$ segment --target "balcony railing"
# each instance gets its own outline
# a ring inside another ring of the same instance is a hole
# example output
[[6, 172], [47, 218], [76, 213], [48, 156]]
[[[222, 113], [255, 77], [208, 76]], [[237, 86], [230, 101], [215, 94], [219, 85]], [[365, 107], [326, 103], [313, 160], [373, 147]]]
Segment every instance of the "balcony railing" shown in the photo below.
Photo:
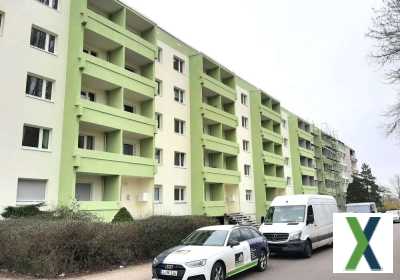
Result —
[[237, 155], [239, 152], [239, 145], [235, 142], [230, 141], [217, 137], [205, 134], [203, 134], [202, 138], [203, 146], [208, 150], [216, 151], [232, 155]]
[[226, 125], [230, 127], [234, 128], [238, 126], [238, 121], [237, 117], [233, 114], [224, 111], [220, 109], [204, 103], [202, 103], [201, 106], [201, 111], [202, 115], [206, 118]]
[[262, 114], [272, 120], [278, 123], [282, 122], [281, 121], [281, 117], [279, 113], [266, 106], [262, 105], [260, 105], [260, 109], [261, 113]]
[[225, 169], [206, 167], [203, 167], [203, 175], [205, 182], [214, 183], [236, 184], [239, 184], [240, 180], [240, 172], [235, 170], [231, 170]]
[[265, 128], [261, 128], [261, 131], [263, 139], [269, 140], [275, 143], [281, 144], [283, 143], [283, 139], [282, 135], [279, 134]]
[[278, 155], [270, 152], [264, 151], [263, 152], [263, 156], [264, 162], [271, 163], [271, 164], [283, 166], [284, 164], [284, 159], [282, 155]]
[[203, 86], [204, 87], [224, 97], [233, 101], [237, 100], [236, 99], [236, 94], [235, 90], [226, 85], [219, 81], [204, 73], [202, 73], [200, 79]]
[[225, 201], [205, 201], [204, 204], [204, 210], [207, 216], [223, 216], [225, 213]]
[[264, 182], [267, 188], [286, 188], [287, 186], [285, 178], [280, 177], [268, 176], [264, 176]]

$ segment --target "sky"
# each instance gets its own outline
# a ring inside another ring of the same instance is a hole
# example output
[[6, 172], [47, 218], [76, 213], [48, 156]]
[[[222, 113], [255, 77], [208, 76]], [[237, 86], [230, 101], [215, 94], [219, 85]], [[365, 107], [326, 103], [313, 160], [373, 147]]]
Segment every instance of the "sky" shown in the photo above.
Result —
[[400, 142], [386, 137], [382, 127], [385, 121], [383, 114], [388, 107], [395, 102], [397, 92], [400, 88], [386, 82], [384, 78], [384, 71], [377, 66], [369, 56], [375, 43], [365, 36], [372, 23], [373, 9], [381, 5], [381, 0], [337, 0], [333, 1], [319, 0], [298, 1], [294, 0], [204, 0], [200, 1], [188, 0], [123, 0], [130, 6], [155, 22], [161, 27], [191, 46], [211, 57], [243, 78], [281, 101], [281, 105], [305, 119], [323, 128], [328, 128], [345, 143], [355, 149], [359, 160], [359, 168], [364, 161], [370, 165], [380, 184], [388, 185], [392, 176], [400, 173]]

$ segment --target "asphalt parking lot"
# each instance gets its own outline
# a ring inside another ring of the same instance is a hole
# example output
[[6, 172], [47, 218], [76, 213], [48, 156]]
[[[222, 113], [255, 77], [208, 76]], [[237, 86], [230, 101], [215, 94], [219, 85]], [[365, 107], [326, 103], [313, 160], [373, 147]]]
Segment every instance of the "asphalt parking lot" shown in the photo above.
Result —
[[328, 280], [326, 279], [342, 280], [400, 280], [400, 224], [394, 224], [394, 274], [332, 274], [332, 248], [324, 248], [314, 251], [312, 258], [308, 259], [297, 258], [294, 256], [271, 256], [269, 266], [266, 272], [260, 273], [253, 270], [237, 275], [230, 279], [239, 280], [264, 280], [268, 279], [287, 280]]

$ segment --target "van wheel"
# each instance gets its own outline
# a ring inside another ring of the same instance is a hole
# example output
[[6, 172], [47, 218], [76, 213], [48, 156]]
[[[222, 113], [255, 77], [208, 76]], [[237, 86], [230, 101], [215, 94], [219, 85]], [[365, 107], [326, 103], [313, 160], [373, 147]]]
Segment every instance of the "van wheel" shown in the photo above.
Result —
[[268, 258], [266, 252], [263, 250], [262, 249], [258, 262], [257, 267], [257, 271], [262, 272], [266, 270], [268, 263]]
[[225, 280], [226, 276], [225, 273], [225, 269], [221, 262], [218, 262], [214, 264], [211, 271], [211, 280]]
[[310, 241], [308, 240], [305, 245], [303, 253], [303, 257], [308, 258], [310, 258], [312, 255], [312, 245]]

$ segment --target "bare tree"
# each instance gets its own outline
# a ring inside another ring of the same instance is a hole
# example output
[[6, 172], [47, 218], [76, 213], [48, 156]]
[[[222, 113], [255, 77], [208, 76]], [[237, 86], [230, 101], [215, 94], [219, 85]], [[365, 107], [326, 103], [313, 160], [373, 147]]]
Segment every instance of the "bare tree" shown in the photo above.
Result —
[[400, 199], [400, 175], [398, 174], [396, 174], [393, 178], [391, 184], [392, 182], [392, 186], [394, 190], [394, 192], [396, 196], [396, 198]]
[[[386, 75], [388, 81], [392, 83], [400, 83], [400, 0], [383, 0], [383, 4], [382, 8], [375, 10], [375, 18], [373, 18], [373, 24], [368, 33], [367, 36], [375, 40], [376, 43], [375, 50], [371, 55], [379, 65], [386, 67], [387, 70]], [[400, 137], [400, 95], [395, 105], [391, 106], [384, 115], [388, 120], [386, 127], [386, 132], [388, 135], [395, 134]]]

